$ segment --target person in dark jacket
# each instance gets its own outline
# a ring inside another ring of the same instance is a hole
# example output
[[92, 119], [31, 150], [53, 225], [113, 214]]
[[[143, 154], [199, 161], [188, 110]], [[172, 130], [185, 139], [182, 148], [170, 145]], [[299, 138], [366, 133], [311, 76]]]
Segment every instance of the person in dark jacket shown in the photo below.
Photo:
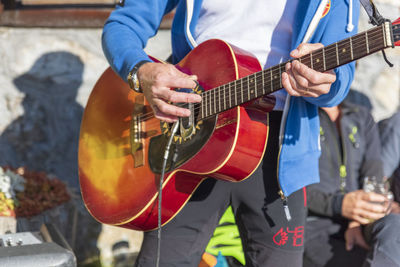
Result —
[[[244, 246], [246, 266], [302, 266], [304, 224], [306, 215], [303, 187], [318, 181], [318, 159], [319, 155], [317, 107], [336, 105], [341, 102], [347, 93], [354, 76], [355, 64], [350, 62], [331, 71], [320, 72], [306, 66], [298, 60], [292, 60], [285, 65], [285, 71], [274, 72], [270, 71], [257, 90], [248, 90], [249, 93], [274, 86], [274, 81], [285, 89], [274, 93], [276, 104], [268, 119], [268, 140], [262, 160], [245, 181], [233, 183], [210, 178], [201, 183], [181, 211], [159, 231], [146, 231], [135, 266], [173, 266], [197, 266], [220, 218], [228, 206], [232, 206]], [[105, 23], [102, 36], [102, 45], [104, 53], [113, 70], [138, 93], [142, 93], [152, 109], [151, 116], [168, 123], [179, 121], [180, 116], [196, 119], [189, 109], [183, 108], [178, 103], [201, 102], [202, 98], [199, 94], [180, 92], [174, 88], [196, 89], [195, 74], [199, 75], [199, 85], [203, 85], [200, 73], [189, 68], [153, 62], [143, 50], [149, 38], [156, 34], [163, 15], [176, 8], [171, 31], [172, 43], [172, 63], [189, 62], [190, 51], [197, 53], [195, 48], [208, 47], [207, 41], [220, 38], [224, 42], [214, 48], [216, 52], [200, 53], [207, 63], [197, 62], [190, 63], [208, 70], [211, 79], [222, 83], [222, 71], [216, 70], [217, 66], [221, 66], [224, 50], [237, 74], [252, 69], [250, 62], [260, 61], [260, 67], [267, 69], [290, 59], [294, 59], [354, 35], [356, 31], [360, 3], [354, 0], [350, 6], [347, 0], [324, 1], [298, 0], [294, 1], [192, 0], [128, 0], [120, 2]], [[236, 161], [232, 150], [224, 161], [209, 159], [217, 164], [213, 172], [224, 169], [227, 161], [236, 162], [229, 172], [241, 171], [250, 162], [245, 158]], [[334, 65], [340, 62], [331, 56], [335, 54], [339, 60], [345, 51], [332, 47], [326, 54]], [[327, 62], [324, 51], [321, 59], [310, 56], [310, 66]], [[203, 94], [203, 107], [213, 106], [206, 99], [217, 98]], [[232, 82], [233, 95], [244, 97]], [[243, 155], [253, 156], [252, 149], [244, 148]], [[240, 139], [237, 131], [226, 133], [235, 137], [235, 142]], [[252, 139], [257, 130], [247, 127]], [[236, 58], [233, 46], [241, 49]], [[162, 214], [171, 213], [168, 209], [163, 208]], [[225, 127], [224, 123], [218, 123], [217, 128]], [[223, 147], [226, 136], [222, 137], [221, 142]], [[326, 69], [330, 64], [323, 64], [322, 69]], [[241, 67], [241, 61], [248, 61]], [[256, 58], [249, 60], [254, 53]]]
[[390, 117], [383, 120], [379, 121], [378, 126], [380, 133], [381, 140], [382, 146], [382, 151], [383, 167], [384, 175], [388, 177], [392, 176], [393, 174], [398, 168], [400, 164], [400, 112], [396, 112]]
[[372, 116], [366, 108], [345, 101], [339, 106], [319, 109], [321, 146], [322, 152], [320, 159], [320, 183], [312, 185], [307, 187], [308, 207], [309, 214], [307, 218], [305, 243], [304, 266], [400, 266], [399, 247], [400, 234], [398, 230], [400, 225], [400, 216], [396, 214], [388, 214], [390, 201], [383, 195], [362, 190], [364, 177], [374, 177], [379, 181], [383, 177], [380, 140], [377, 126]]
[[382, 120], [378, 122], [378, 125], [382, 147], [382, 152], [383, 170], [385, 177], [390, 177], [390, 181], [394, 197], [395, 202], [391, 209], [399, 213], [400, 213], [400, 206], [398, 203], [400, 200], [400, 126], [400, 111], [397, 111], [388, 118]]

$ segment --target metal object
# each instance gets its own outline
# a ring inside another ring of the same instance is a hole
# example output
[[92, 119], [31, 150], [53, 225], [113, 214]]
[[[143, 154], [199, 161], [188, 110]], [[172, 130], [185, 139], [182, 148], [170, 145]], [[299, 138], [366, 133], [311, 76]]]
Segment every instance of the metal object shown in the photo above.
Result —
[[56, 267], [76, 267], [77, 265], [75, 256], [63, 237], [54, 225], [48, 224], [50, 225], [43, 225], [40, 232], [22, 232], [6, 234], [0, 236], [0, 266], [5, 267], [45, 267], [49, 266]]

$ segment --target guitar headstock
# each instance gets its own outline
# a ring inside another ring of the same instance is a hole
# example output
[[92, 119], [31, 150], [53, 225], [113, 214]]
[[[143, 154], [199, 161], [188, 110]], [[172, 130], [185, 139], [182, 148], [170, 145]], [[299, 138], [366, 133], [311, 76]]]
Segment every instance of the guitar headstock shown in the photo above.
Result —
[[393, 22], [392, 25], [394, 41], [395, 46], [400, 46], [400, 18], [399, 18]]

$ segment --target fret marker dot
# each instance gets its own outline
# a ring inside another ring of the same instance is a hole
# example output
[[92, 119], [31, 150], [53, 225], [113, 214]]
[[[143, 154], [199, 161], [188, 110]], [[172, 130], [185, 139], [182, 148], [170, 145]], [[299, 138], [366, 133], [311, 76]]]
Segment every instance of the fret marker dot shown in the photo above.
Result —
[[345, 47], [342, 51], [342, 52], [346, 52], [346, 51]]
[[278, 77], [275, 75], [274, 78], [275, 79]]
[[254, 90], [251, 90], [251, 94], [255, 93], [254, 92]]
[[316, 62], [319, 63], [321, 61], [318, 59], [316, 59]]

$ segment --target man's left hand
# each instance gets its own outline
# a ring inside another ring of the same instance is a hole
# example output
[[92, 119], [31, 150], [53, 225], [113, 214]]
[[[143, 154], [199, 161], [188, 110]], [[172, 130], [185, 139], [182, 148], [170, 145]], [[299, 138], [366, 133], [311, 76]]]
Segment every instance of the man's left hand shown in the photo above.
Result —
[[[288, 94], [293, 96], [316, 97], [328, 93], [332, 84], [336, 79], [336, 75], [333, 70], [327, 71], [323, 73], [316, 71], [301, 63], [297, 60], [293, 60], [292, 62], [286, 64], [286, 71], [282, 75], [282, 84], [288, 93]], [[314, 44], [302, 43], [289, 54], [294, 58], [299, 58], [323, 47], [323, 45], [319, 43]]]
[[354, 245], [357, 245], [363, 248], [368, 250], [370, 248], [366, 242], [362, 234], [361, 226], [358, 222], [352, 221], [349, 224], [348, 228], [345, 233], [346, 249], [347, 251], [351, 251], [353, 249]]

